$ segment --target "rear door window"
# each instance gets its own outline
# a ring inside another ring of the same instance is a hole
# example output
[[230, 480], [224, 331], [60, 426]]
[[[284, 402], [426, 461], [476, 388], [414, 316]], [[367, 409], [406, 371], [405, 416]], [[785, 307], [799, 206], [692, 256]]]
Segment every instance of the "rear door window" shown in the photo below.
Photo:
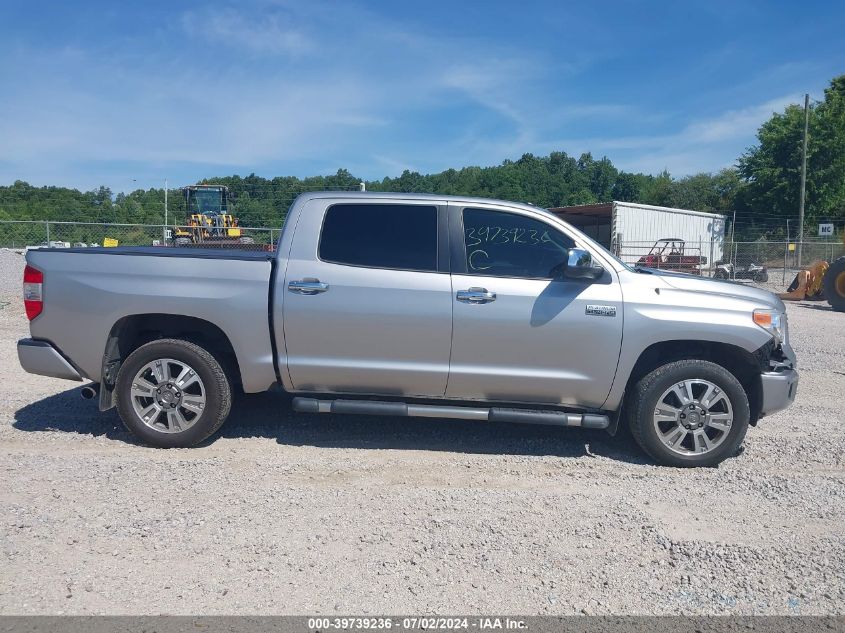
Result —
[[328, 208], [324, 220], [318, 251], [319, 259], [328, 262], [363, 267], [437, 272], [437, 210], [436, 206], [391, 204], [337, 204]]

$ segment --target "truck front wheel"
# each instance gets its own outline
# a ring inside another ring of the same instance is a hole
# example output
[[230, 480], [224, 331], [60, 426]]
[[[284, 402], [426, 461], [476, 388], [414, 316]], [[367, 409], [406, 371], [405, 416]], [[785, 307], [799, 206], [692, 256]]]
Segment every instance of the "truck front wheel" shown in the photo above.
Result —
[[193, 446], [215, 433], [225, 421], [231, 406], [231, 390], [229, 381], [219, 362], [208, 351], [196, 344], [181, 339], [161, 339], [143, 345], [130, 354], [122, 364], [116, 383], [117, 407], [121, 418], [128, 430], [148, 444], [164, 448]]
[[823, 279], [824, 295], [835, 311], [845, 312], [845, 257], [841, 257], [832, 262]]
[[736, 453], [745, 436], [750, 418], [749, 402], [744, 389], [737, 379], [722, 366], [704, 360], [683, 360], [661, 366], [640, 379], [634, 387], [626, 406], [628, 423], [636, 441], [649, 455], [661, 464], [682, 467], [713, 466]]

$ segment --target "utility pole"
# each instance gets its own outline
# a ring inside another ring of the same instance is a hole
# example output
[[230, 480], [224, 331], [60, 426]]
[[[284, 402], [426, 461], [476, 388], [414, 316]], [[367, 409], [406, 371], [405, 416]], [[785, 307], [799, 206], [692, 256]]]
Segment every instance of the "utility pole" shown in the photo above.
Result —
[[803, 136], [802, 159], [799, 209], [799, 230], [797, 250], [797, 266], [800, 270], [802, 262], [802, 249], [804, 233], [804, 225], [805, 203], [807, 151], [808, 138], [809, 100], [809, 94], [805, 94], [804, 113], [804, 127]]
[[164, 217], [163, 240], [163, 245], [167, 247], [167, 236], [168, 214], [168, 180], [169, 179], [165, 178], [164, 201]]

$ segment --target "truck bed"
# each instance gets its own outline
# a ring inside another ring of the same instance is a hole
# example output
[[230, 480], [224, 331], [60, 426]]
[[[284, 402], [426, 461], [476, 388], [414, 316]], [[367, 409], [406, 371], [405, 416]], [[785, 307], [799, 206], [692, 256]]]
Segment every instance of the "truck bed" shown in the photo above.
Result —
[[235, 351], [244, 390], [264, 391], [276, 380], [269, 320], [270, 285], [275, 261], [273, 253], [219, 248], [117, 247], [110, 248], [33, 249], [27, 252], [27, 263], [44, 273], [44, 311], [31, 322], [32, 337], [50, 342], [74, 363], [82, 375], [94, 381], [100, 381], [103, 355], [109, 335], [121, 320], [142, 315], [175, 315], [201, 320], [219, 326]]
[[254, 250], [220, 247], [207, 248], [193, 247], [126, 246], [122, 247], [59, 248], [42, 248], [30, 250], [62, 253], [135, 256], [146, 256], [207, 259], [230, 260], [270, 260], [274, 259], [274, 253], [262, 250]]

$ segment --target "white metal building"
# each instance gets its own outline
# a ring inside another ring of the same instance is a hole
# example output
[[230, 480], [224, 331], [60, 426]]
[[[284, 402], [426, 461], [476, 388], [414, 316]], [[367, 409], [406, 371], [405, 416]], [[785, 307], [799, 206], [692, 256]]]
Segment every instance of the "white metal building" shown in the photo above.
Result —
[[708, 266], [722, 259], [725, 235], [726, 216], [719, 214], [625, 202], [611, 202], [595, 204], [548, 209], [601, 243], [628, 263], [634, 263], [643, 255], [647, 253], [658, 240], [671, 239], [685, 241], [688, 252], [700, 254], [706, 260]]

